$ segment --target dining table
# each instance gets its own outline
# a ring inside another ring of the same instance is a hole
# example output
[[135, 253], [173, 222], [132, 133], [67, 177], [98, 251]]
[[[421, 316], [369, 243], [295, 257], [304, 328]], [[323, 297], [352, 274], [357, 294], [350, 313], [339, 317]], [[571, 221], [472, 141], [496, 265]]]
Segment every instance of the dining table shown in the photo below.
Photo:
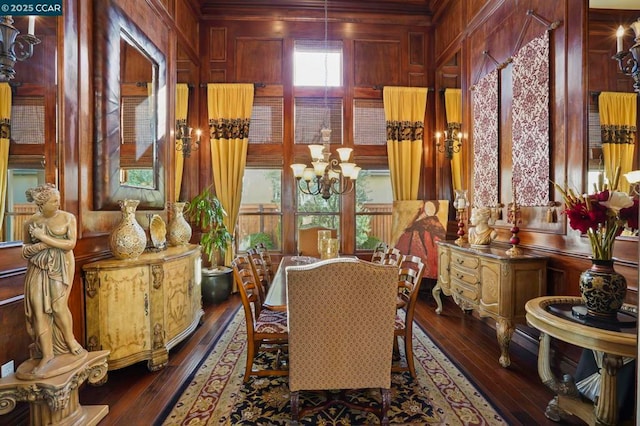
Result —
[[304, 265], [314, 263], [321, 260], [317, 258], [308, 256], [283, 256], [273, 277], [269, 286], [263, 305], [267, 309], [279, 311], [287, 311], [286, 269], [289, 266]]

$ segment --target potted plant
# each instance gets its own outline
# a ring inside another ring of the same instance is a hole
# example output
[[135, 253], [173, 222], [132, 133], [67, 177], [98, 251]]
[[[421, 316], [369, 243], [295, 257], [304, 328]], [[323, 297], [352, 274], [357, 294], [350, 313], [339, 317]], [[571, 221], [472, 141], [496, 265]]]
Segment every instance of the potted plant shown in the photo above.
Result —
[[212, 186], [208, 186], [192, 199], [187, 209], [188, 218], [201, 230], [200, 244], [208, 262], [202, 269], [202, 294], [204, 302], [213, 303], [218, 303], [228, 298], [232, 288], [232, 270], [227, 267], [218, 265], [218, 259], [223, 259], [228, 244], [232, 238], [223, 221], [226, 213], [220, 201], [213, 192]]

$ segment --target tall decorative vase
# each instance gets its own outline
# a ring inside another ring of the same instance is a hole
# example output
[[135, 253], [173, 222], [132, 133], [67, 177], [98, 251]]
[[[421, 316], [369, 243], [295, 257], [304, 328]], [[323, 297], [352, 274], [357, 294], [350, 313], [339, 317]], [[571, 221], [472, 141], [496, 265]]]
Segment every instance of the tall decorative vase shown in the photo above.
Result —
[[591, 268], [583, 272], [580, 276], [579, 289], [586, 307], [588, 315], [608, 319], [616, 318], [617, 313], [624, 301], [627, 285], [625, 277], [614, 270], [613, 265], [613, 260], [606, 260], [592, 259], [592, 264]]
[[184, 217], [184, 209], [187, 203], [185, 202], [177, 202], [169, 204], [172, 214], [168, 226], [168, 236], [167, 234], [168, 241], [171, 246], [178, 246], [187, 244], [192, 236], [192, 230], [190, 225]]
[[120, 222], [112, 231], [109, 238], [109, 247], [114, 256], [119, 259], [135, 259], [146, 249], [147, 240], [145, 232], [141, 225], [137, 221], [135, 217], [136, 209], [140, 200], [122, 200], [119, 202], [122, 213], [122, 217]]

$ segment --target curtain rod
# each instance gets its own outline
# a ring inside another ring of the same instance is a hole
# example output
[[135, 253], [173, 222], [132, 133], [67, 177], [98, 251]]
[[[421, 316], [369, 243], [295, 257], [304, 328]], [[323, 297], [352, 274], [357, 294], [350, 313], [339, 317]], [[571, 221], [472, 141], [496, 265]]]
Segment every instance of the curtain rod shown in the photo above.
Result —
[[[382, 89], [386, 86], [384, 85], [373, 85], [372, 88], [374, 90], [384, 90]], [[434, 91], [436, 90], [432, 87], [427, 87], [428, 91]], [[415, 86], [418, 87], [420, 86]]]
[[[261, 82], [255, 82], [257, 83], [253, 83], [255, 89], [256, 88], [262, 88], [266, 87], [266, 84]], [[210, 84], [210, 83], [201, 83], [200, 86], [200, 88], [207, 87], [208, 84]], [[216, 83], [211, 83], [211, 84], [215, 84]], [[217, 83], [219, 83], [218, 81]]]

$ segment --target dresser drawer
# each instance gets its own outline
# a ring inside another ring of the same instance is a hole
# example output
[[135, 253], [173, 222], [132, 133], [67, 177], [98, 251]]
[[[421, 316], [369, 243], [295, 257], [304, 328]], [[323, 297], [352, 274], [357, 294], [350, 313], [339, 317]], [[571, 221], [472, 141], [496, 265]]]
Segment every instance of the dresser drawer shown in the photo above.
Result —
[[452, 289], [452, 293], [456, 294], [461, 297], [476, 304], [479, 302], [480, 296], [479, 298], [480, 292], [479, 285], [475, 285], [464, 282], [454, 278], [451, 282]]
[[453, 251], [451, 253], [451, 264], [452, 268], [458, 266], [468, 269], [475, 270], [479, 268], [480, 262], [480, 258], [471, 256], [467, 253], [461, 253]]
[[450, 278], [467, 283], [469, 285], [476, 286], [480, 284], [480, 270], [466, 269], [452, 263], [450, 273]]

